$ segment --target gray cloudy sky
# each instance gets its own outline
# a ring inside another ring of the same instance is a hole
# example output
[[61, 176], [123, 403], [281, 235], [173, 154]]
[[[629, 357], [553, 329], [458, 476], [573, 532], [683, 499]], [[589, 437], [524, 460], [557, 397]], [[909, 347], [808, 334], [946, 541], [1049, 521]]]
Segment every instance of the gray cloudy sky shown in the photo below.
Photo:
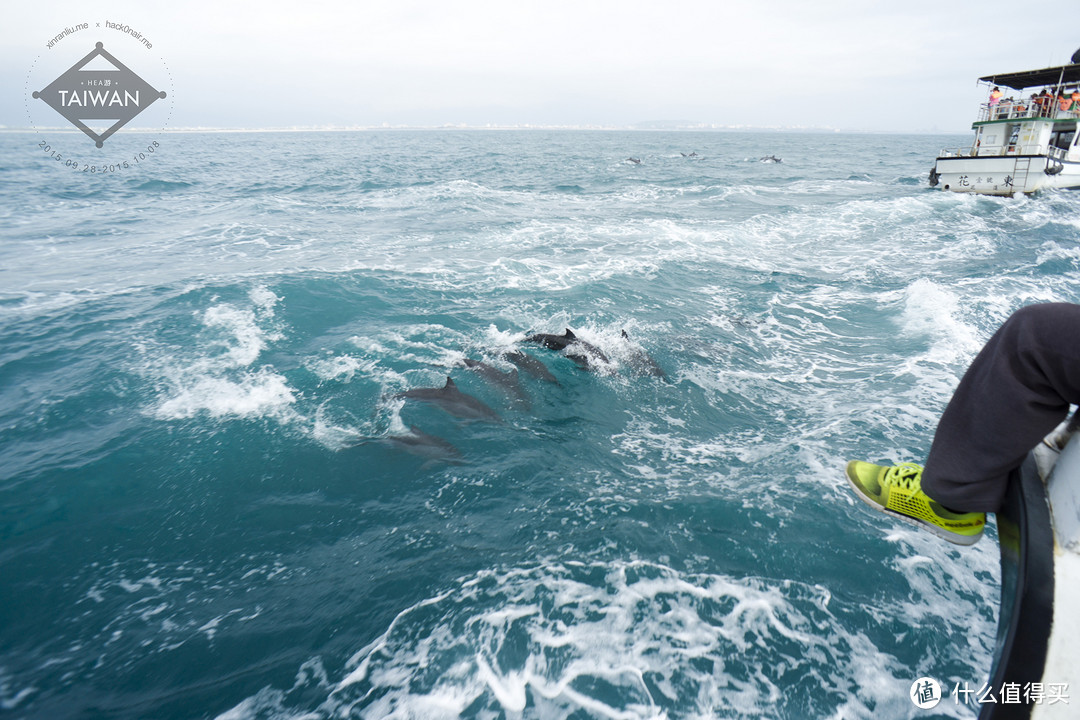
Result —
[[[632, 0], [386, 0], [279, 2], [190, 1], [174, 3], [6, 0], [0, 35], [0, 126], [26, 127], [25, 85], [35, 59], [92, 49], [95, 21], [123, 22], [145, 34], [173, 77], [173, 126], [249, 127], [483, 124], [628, 125], [652, 121], [689, 121], [722, 125], [828, 127], [852, 130], [967, 132], [983, 93], [974, 82], [979, 75], [1065, 64], [1080, 45], [1080, 1], [1042, 0], [1019, 12], [1015, 1], [865, 0], [666, 0], [657, 3]], [[48, 39], [77, 22], [89, 22], [92, 29], [66, 38], [52, 50], [44, 49]]]

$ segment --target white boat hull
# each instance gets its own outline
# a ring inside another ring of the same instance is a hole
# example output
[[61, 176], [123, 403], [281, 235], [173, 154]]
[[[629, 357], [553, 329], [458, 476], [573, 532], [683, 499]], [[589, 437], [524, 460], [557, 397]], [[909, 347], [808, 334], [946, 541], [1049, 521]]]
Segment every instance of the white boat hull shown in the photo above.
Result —
[[1019, 156], [969, 157], [938, 157], [931, 173], [931, 184], [950, 191], [1009, 196], [1019, 193], [1032, 193], [1043, 189], [1080, 187], [1080, 162], [1073, 162], [1051, 158], [1045, 155], [1024, 155]]

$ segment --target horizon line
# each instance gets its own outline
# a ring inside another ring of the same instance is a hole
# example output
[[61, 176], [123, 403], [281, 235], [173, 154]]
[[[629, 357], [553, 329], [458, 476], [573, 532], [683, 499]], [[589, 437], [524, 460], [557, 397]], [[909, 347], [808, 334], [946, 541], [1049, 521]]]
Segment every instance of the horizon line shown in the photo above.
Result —
[[[658, 131], [679, 132], [754, 132], [836, 134], [938, 135], [967, 135], [967, 132], [948, 132], [930, 129], [902, 131], [888, 130], [844, 129], [827, 126], [775, 126], [700, 124], [669, 124], [646, 122], [630, 125], [608, 125], [586, 124], [582, 125], [522, 123], [518, 124], [489, 124], [391, 125], [305, 125], [257, 127], [202, 126], [184, 126], [165, 128], [127, 127], [125, 133], [205, 133], [310, 132], [432, 131], [545, 131], [654, 132]], [[0, 132], [15, 133], [39, 133], [43, 131], [76, 134], [81, 132], [78, 128], [61, 126], [13, 127], [0, 125]]]

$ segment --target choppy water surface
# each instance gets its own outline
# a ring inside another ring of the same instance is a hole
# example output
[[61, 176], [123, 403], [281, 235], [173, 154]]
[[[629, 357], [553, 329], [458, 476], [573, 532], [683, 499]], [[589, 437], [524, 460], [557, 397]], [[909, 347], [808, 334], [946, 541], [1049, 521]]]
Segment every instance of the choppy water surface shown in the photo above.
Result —
[[[963, 551], [870, 511], [852, 497], [841, 474], [846, 459], [923, 459], [939, 412], [979, 346], [1014, 308], [1037, 301], [1080, 301], [1080, 196], [1067, 192], [1012, 199], [965, 197], [927, 189], [924, 179], [937, 149], [957, 138], [837, 135], [450, 131], [446, 132], [166, 134], [159, 155], [136, 171], [92, 177], [45, 163], [31, 134], [0, 135], [0, 521], [0, 715], [15, 718], [472, 718], [927, 717], [907, 700], [916, 676], [980, 685], [989, 669], [998, 602], [996, 534]], [[396, 393], [446, 384], [446, 377], [499, 413], [498, 421], [464, 419]], [[605, 354], [591, 372], [523, 338], [569, 328]], [[516, 386], [462, 367], [466, 357], [510, 372], [505, 352], [527, 350], [558, 382], [520, 373]], [[945, 701], [937, 716], [973, 718], [976, 709]]]

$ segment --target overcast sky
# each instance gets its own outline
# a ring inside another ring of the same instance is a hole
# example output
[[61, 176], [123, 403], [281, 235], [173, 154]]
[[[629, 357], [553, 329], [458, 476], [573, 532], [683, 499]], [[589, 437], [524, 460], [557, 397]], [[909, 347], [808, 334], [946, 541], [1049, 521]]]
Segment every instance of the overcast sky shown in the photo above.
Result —
[[[66, 53], [77, 61], [99, 39], [113, 39], [94, 24], [106, 20], [131, 25], [151, 40], [157, 65], [130, 49], [122, 59], [153, 83], [163, 63], [172, 77], [172, 126], [249, 127], [484, 124], [603, 125], [625, 126], [648, 122], [694, 122], [734, 126], [796, 126], [899, 132], [967, 132], [984, 92], [975, 85], [979, 75], [1065, 64], [1080, 45], [1080, 0], [1044, 0], [1019, 6], [1015, 1], [867, 0], [666, 0], [657, 3], [634, 0], [405, 0], [214, 2], [4, 1], [0, 37], [0, 126], [26, 127], [26, 81], [36, 63], [55, 62]], [[48, 39], [80, 21], [92, 29], [66, 38], [47, 51]]]

